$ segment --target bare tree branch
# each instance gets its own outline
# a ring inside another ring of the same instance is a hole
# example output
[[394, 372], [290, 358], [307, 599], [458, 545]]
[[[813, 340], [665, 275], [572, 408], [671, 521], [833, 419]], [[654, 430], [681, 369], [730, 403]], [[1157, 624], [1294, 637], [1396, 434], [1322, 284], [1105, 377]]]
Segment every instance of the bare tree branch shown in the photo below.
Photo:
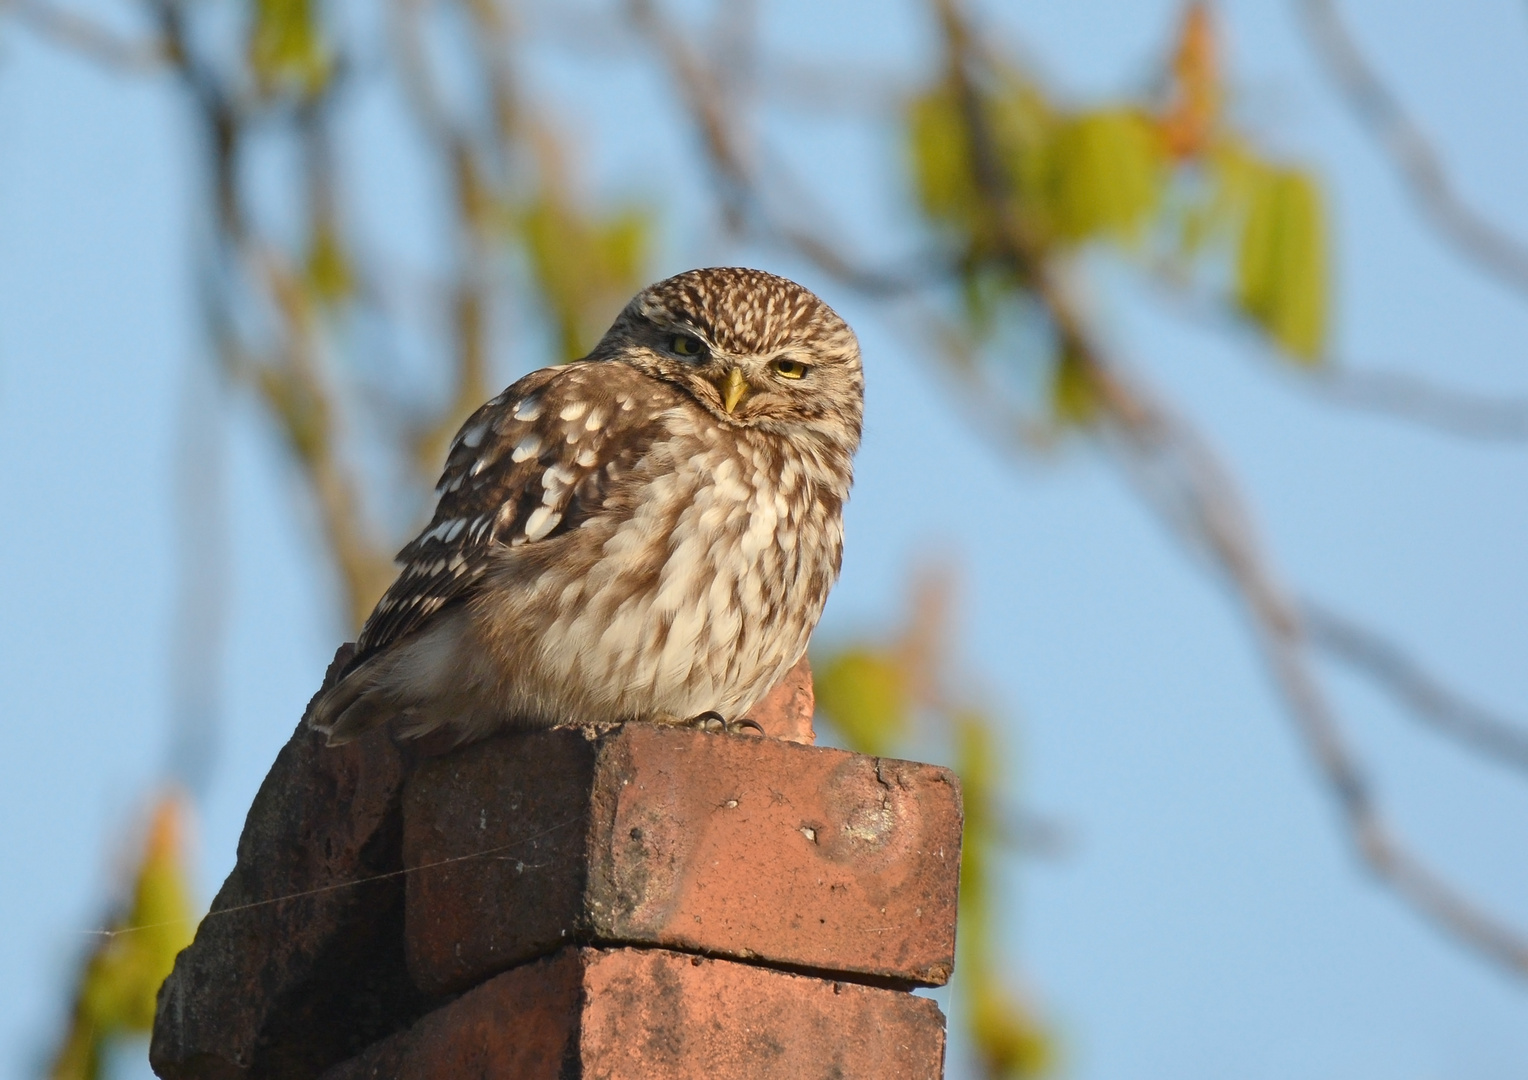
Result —
[[971, 67], [977, 62], [971, 32], [954, 0], [932, 0], [947, 43], [949, 76], [961, 99], [977, 187], [999, 229], [995, 238], [1048, 310], [1060, 339], [1061, 354], [1079, 362], [1103, 409], [1106, 425], [1123, 447], [1126, 470], [1144, 480], [1145, 494], [1195, 547], [1206, 552], [1243, 603], [1274, 679], [1358, 850], [1368, 867], [1440, 926], [1520, 976], [1528, 976], [1528, 940], [1469, 900], [1464, 894], [1410, 853], [1387, 826], [1357, 760], [1342, 735], [1337, 717], [1309, 663], [1309, 643], [1299, 610], [1258, 546], [1250, 518], [1227, 471], [1189, 424], [1108, 363], [1088, 332], [1084, 317], [1015, 209]]
[[140, 73], [161, 69], [171, 61], [171, 50], [166, 40], [150, 38], [138, 40], [127, 37], [87, 16], [37, 0], [0, 0], [0, 13], [8, 12], [38, 34], [71, 51], [123, 72]]
[[[992, 130], [982, 79], [985, 56], [956, 0], [929, 0], [943, 41], [949, 85], [956, 93], [990, 259], [1012, 273], [1046, 313], [1062, 357], [1078, 368], [1097, 406], [1096, 429], [1149, 505], [1218, 571], [1246, 612], [1263, 659], [1359, 856], [1370, 870], [1438, 925], [1517, 974], [1528, 975], [1528, 942], [1413, 855], [1388, 826], [1312, 662], [1314, 652], [1325, 652], [1368, 674], [1438, 728], [1521, 768], [1528, 759], [1528, 739], [1512, 725], [1445, 689], [1385, 642], [1295, 598], [1265, 556], [1234, 479], [1195, 429], [1104, 350], [1066, 274], [1065, 254], [1050, 250], [1018, 202]], [[385, 549], [366, 524], [362, 480], [342, 450], [341, 394], [325, 369], [322, 330], [300, 265], [258, 235], [244, 213], [239, 154], [257, 107], [194, 55], [180, 0], [146, 0], [159, 25], [159, 36], [144, 45], [40, 0], [0, 0], [0, 7], [40, 32], [117, 67], [140, 69], [168, 63], [193, 101], [207, 138], [217, 266], [206, 299], [208, 323], [231, 370], [247, 379], [278, 423], [310, 491], [356, 624], [393, 573]], [[463, 411], [485, 396], [494, 218], [507, 190], [507, 160], [527, 130], [516, 108], [505, 32], [494, 0], [464, 0], [476, 27], [492, 122], [488, 135], [453, 120], [436, 92], [416, 36], [406, 33], [399, 53], [413, 103], [451, 170], [459, 236], [449, 293], [455, 347], [450, 401], [420, 428], [415, 460], [432, 464]], [[763, 176], [724, 83], [650, 0], [625, 0], [629, 18], [670, 69], [712, 171], [724, 217], [734, 230], [782, 244], [843, 284], [871, 296], [902, 297], [957, 280], [958, 259], [931, 257], [909, 272], [871, 269], [839, 248], [773, 171]], [[1468, 255], [1515, 288], [1528, 292], [1528, 247], [1499, 230], [1459, 200], [1434, 148], [1359, 54], [1329, 0], [1301, 0], [1313, 38], [1354, 107], [1384, 143], [1429, 218]], [[1528, 436], [1528, 405], [1465, 398], [1395, 376], [1343, 373], [1324, 384], [1332, 398], [1480, 436], [1519, 439]], [[1032, 445], [1037, 435], [973, 358], [957, 366], [989, 420]], [[326, 132], [310, 124], [304, 146], [312, 213], [334, 226]], [[271, 315], [270, 339], [251, 343], [232, 313], [254, 305]], [[397, 0], [397, 10], [417, 20], [418, 0]]]
[[[204, 288], [203, 305], [208, 327], [227, 369], [260, 397], [283, 437], [309, 488], [327, 547], [340, 577], [348, 622], [358, 627], [393, 575], [389, 551], [369, 533], [359, 480], [343, 453], [337, 403], [322, 369], [317, 316], [308, 286], [286, 258], [255, 235], [242, 204], [240, 154], [251, 108], [231, 94], [195, 55], [187, 32], [184, 9], [176, 0], [152, 0], [175, 71], [196, 110], [207, 144], [212, 221], [216, 243], [211, 280]], [[249, 298], [236, 293], [244, 282], [274, 313], [273, 344], [256, 348], [244, 343], [233, 312], [249, 305]], [[330, 160], [316, 144], [323, 134], [310, 129], [301, 147], [309, 170], [327, 169]], [[310, 175], [310, 195], [320, 196], [328, 180]], [[323, 215], [331, 209], [318, 204], [309, 210]], [[318, 106], [311, 102], [306, 105], [310, 121]]]
[[1528, 772], [1528, 728], [1463, 697], [1430, 674], [1400, 648], [1377, 633], [1308, 600], [1302, 606], [1302, 618], [1310, 645], [1359, 671], [1387, 690], [1419, 719], [1474, 750], [1511, 767]]
[[1501, 398], [1463, 392], [1401, 373], [1334, 366], [1301, 379], [1334, 403], [1424, 426], [1449, 434], [1485, 441], [1512, 442], [1528, 441], [1528, 398]]
[[[1490, 442], [1518, 442], [1528, 440], [1528, 398], [1461, 390], [1410, 374], [1373, 367], [1355, 367], [1328, 355], [1315, 367], [1292, 366], [1286, 357], [1270, 347], [1262, 348], [1270, 367], [1303, 390], [1320, 395], [1325, 402], [1432, 429], [1442, 434]], [[1213, 330], [1233, 332], [1245, 329], [1246, 318], [1222, 297], [1192, 288], [1175, 269], [1158, 264], [1149, 266], [1146, 280], [1157, 288], [1157, 295], [1192, 322]]]
[[[1367, 867], [1437, 925], [1520, 976], [1528, 976], [1528, 940], [1484, 910], [1407, 850], [1388, 826], [1310, 663], [1311, 640], [1300, 610], [1263, 555], [1235, 484], [1213, 453], [1188, 424], [1106, 360], [1056, 266], [1014, 204], [972, 71], [980, 59], [971, 31], [953, 0], [932, 0], [946, 42], [950, 81], [959, 96], [975, 179], [989, 220], [988, 237], [1045, 308], [1058, 340], [1059, 352], [1079, 364], [1102, 410], [1101, 430], [1145, 498], [1193, 549], [1206, 554], [1241, 601], [1251, 620], [1254, 636], [1320, 776], [1333, 797], [1355, 849]], [[760, 211], [763, 201], [751, 192], [752, 174], [739, 164], [724, 114], [707, 107], [706, 84], [673, 28], [657, 23], [649, 0], [631, 0], [640, 24], [663, 50], [704, 136], [703, 144], [724, 184], [722, 199]], [[816, 260], [818, 267], [853, 288], [859, 275], [842, 273], [843, 259]], [[989, 422], [1001, 407], [1002, 390], [987, 385], [979, 390]], [[801, 245], [791, 231], [775, 228], [775, 234], [810, 259], [821, 245]], [[1015, 415], [1010, 426], [1027, 446], [1033, 443], [1032, 425]], [[965, 377], [978, 378], [981, 372], [967, 363]], [[761, 213], [761, 229], [776, 224]]]
[[281, 422], [288, 447], [303, 470], [316, 503], [325, 538], [342, 577], [350, 625], [359, 627], [395, 574], [390, 557], [368, 531], [357, 478], [342, 456], [334, 396], [319, 369], [311, 305], [298, 278], [272, 253], [257, 247], [246, 237], [241, 244], [263, 278], [266, 289], [279, 306], [286, 323], [284, 344], [272, 359], [258, 367], [255, 383], [271, 414]]
[[627, 0], [628, 17], [664, 60], [676, 82], [684, 105], [701, 136], [703, 154], [711, 167], [726, 222], [733, 232], [752, 231], [758, 238], [776, 241], [804, 256], [833, 278], [871, 296], [897, 296], [930, 286], [936, 279], [936, 272], [945, 270], [942, 259], [919, 260], [916, 270], [886, 271], [861, 266], [819, 235], [820, 228], [805, 228], [785, 219], [766, 204], [755, 170], [744, 150], [725, 96], [719, 91], [719, 80], [707, 69], [676, 27], [663, 18], [652, 0]]
[[1424, 213], [1459, 250], [1513, 288], [1528, 293], [1528, 244], [1511, 236], [1471, 208], [1459, 197], [1435, 147], [1394, 95], [1365, 60], [1331, 0], [1299, 0], [1306, 27], [1318, 55], [1356, 113], [1388, 153]]

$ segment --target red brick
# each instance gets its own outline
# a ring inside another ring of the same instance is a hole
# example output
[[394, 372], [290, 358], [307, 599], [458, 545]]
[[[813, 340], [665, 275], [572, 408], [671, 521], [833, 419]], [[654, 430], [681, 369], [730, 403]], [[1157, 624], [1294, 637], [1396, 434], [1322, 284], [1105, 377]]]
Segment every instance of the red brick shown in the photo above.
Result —
[[900, 985], [937, 985], [946, 981], [952, 968], [961, 818], [957, 781], [943, 768], [758, 738], [634, 724], [597, 734], [572, 728], [502, 736], [421, 765], [405, 790], [406, 942], [409, 970], [426, 993], [454, 992], [569, 942], [660, 946]]
[[325, 1075], [323, 1080], [563, 1080], [573, 1077], [606, 1080], [735, 1080], [933, 1080], [942, 1074], [944, 1019], [935, 1002], [896, 991], [785, 973], [739, 963], [699, 958], [662, 950], [571, 948], [494, 978]]

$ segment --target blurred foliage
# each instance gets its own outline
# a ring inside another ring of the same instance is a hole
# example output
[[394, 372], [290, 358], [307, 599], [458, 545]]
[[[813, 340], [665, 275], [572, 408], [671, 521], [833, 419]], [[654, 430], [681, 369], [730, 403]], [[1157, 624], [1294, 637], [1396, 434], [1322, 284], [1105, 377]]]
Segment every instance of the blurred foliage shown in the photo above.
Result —
[[107, 923], [108, 929], [83, 964], [75, 987], [68, 1025], [48, 1073], [49, 1080], [93, 1080], [100, 1075], [106, 1048], [116, 1040], [147, 1035], [153, 1026], [158, 988], [169, 973], [178, 952], [191, 942], [196, 924], [184, 851], [185, 808], [176, 794], [162, 796], [153, 810], [151, 824], [125, 909]]
[[1137, 239], [1160, 203], [1164, 180], [1165, 146], [1150, 117], [1132, 108], [1104, 109], [1068, 116], [1057, 124], [1045, 153], [1048, 166], [1046, 197], [1042, 211], [1060, 243], [1078, 243], [1095, 238], [1107, 238], [1119, 243]]
[[[1267, 158], [1226, 122], [1212, 23], [1206, 6], [1194, 4], [1187, 11], [1160, 98], [1077, 109], [1051, 99], [1039, 84], [1020, 71], [998, 65], [975, 85], [979, 99], [971, 102], [948, 72], [913, 98], [905, 114], [910, 169], [920, 209], [953, 248], [964, 279], [969, 331], [978, 341], [991, 333], [993, 307], [1033, 288], [1033, 265], [1063, 262], [1086, 248], [1124, 258], [1176, 285], [1210, 275], [1223, 301], [1250, 321], [1291, 361], [1305, 365], [1320, 362], [1326, 338], [1328, 244], [1321, 189], [1308, 172]], [[1050, 415], [1062, 425], [1086, 425], [1093, 419], [1092, 388], [1058, 334], [1053, 337]], [[1016, 266], [1006, 257], [993, 207], [998, 199], [1015, 210], [1017, 231], [1030, 251], [1030, 265]], [[974, 146], [973, 131], [985, 129], [992, 145]], [[1044, 307], [1017, 305], [1014, 310], [1034, 312]], [[979, 109], [983, 124], [973, 124], [972, 109]]]
[[1013, 916], [1012, 900], [995, 880], [1002, 860], [1014, 856], [1008, 806], [1018, 786], [1007, 771], [998, 718], [969, 700], [971, 682], [951, 662], [950, 606], [953, 580], [945, 573], [916, 574], [909, 616], [904, 626], [886, 638], [818, 647], [812, 658], [817, 711], [848, 749], [876, 755], [945, 756], [961, 779], [964, 810], [955, 992], [958, 1006], [956, 1021], [964, 1026], [976, 1064], [989, 1080], [1017, 1080], [1047, 1074], [1055, 1064], [1057, 1043], [1014, 978], [1014, 966], [1003, 959], [998, 929]]
[[1320, 193], [1312, 179], [1298, 170], [1268, 167], [1254, 161], [1249, 164], [1251, 194], [1238, 249], [1236, 297], [1243, 310], [1261, 325], [1288, 353], [1309, 364], [1319, 361], [1324, 341], [1326, 294], [1323, 209]]
[[1056, 1055], [1055, 1037], [1038, 1020], [1031, 1004], [1004, 978], [1001, 951], [993, 946], [999, 921], [1011, 914], [1000, 888], [993, 886], [993, 868], [1007, 852], [1002, 833], [1001, 810], [1004, 797], [1010, 797], [1015, 786], [1003, 772], [1005, 757], [994, 724], [980, 712], [967, 708], [950, 718], [955, 748], [954, 768], [961, 778], [965, 816], [960, 883], [959, 972], [969, 1011], [966, 1020], [974, 1050], [986, 1076], [993, 1078], [1032, 1077], [1051, 1071]]
[[[359, 624], [390, 579], [398, 535], [413, 525], [459, 421], [496, 389], [494, 326], [516, 268], [523, 270], [533, 301], [516, 310], [544, 323], [554, 348], [533, 362], [581, 357], [648, 274], [659, 209], [590, 209], [578, 199], [560, 147], [567, 130], [531, 119], [500, 6], [487, 0], [390, 6], [392, 53], [364, 58], [393, 70], [428, 165], [439, 173], [444, 265], [423, 289], [427, 313], [395, 337], [423, 343], [430, 383], [377, 379], [368, 338], [358, 347], [354, 327], [403, 323], [407, 306], [385, 300], [390, 269], [345, 210], [353, 203], [327, 116], [344, 107], [356, 56], [335, 13], [315, 0], [238, 0], [246, 37], [237, 61], [200, 44], [185, 24], [212, 5], [151, 2], [165, 29], [164, 53], [201, 114], [216, 236], [205, 281], [209, 326], [226, 368], [259, 399], [305, 477], [351, 624]], [[1207, 280], [1215, 295], [1296, 365], [1318, 364], [1327, 335], [1328, 241], [1321, 187], [1308, 172], [1270, 157], [1230, 121], [1210, 8], [1191, 3], [1153, 90], [1085, 106], [1062, 101], [1017, 63], [993, 57], [969, 86], [945, 70], [906, 103], [904, 135], [918, 218], [948, 249], [969, 337], [978, 347], [996, 333], [1008, 311], [1043, 325], [1057, 313], [1037, 298], [1042, 271], [1093, 256], [1123, 260], [1176, 287]], [[997, 872], [1013, 846], [1003, 827], [1017, 784], [1004, 771], [998, 719], [974, 701], [948, 659], [947, 584], [920, 588], [906, 627], [895, 635], [820, 650], [814, 659], [819, 710], [849, 746], [868, 753], [941, 752], [963, 778], [965, 805], [957, 1016], [987, 1077], [1032, 1077], [1053, 1068], [1056, 1046], [995, 941], [1013, 910]], [[172, 802], [161, 804], [128, 910], [98, 948], [84, 967], [55, 1077], [94, 1077], [105, 1040], [149, 1029], [156, 987], [193, 927]], [[1048, 325], [1041, 411], [1057, 428], [1091, 428], [1102, 414], [1095, 367], [1056, 326]], [[304, 211], [294, 232], [262, 226], [242, 153], [255, 134], [286, 137], [296, 163], [279, 194]], [[455, 18], [457, 52], [426, 49], [430, 17]], [[365, 472], [349, 439], [403, 459], [406, 468]], [[726, 132], [703, 123], [702, 142], [723, 147]], [[1004, 230], [1015, 233], [1030, 257], [1017, 260]], [[742, 185], [741, 169], [716, 168], [728, 183]]]
[[644, 283], [651, 229], [650, 214], [632, 208], [606, 218], [580, 213], [545, 192], [522, 211], [519, 222], [534, 275], [546, 307], [556, 325], [561, 359], [574, 360], [586, 355], [609, 326], [611, 312], [618, 310]]
[[354, 295], [356, 286], [354, 270], [331, 221], [323, 220], [316, 224], [310, 239], [307, 260], [307, 279], [313, 298], [326, 308], [335, 308]]
[[329, 56], [323, 46], [313, 0], [253, 0], [250, 23], [248, 62], [258, 84], [264, 90], [288, 89], [311, 95], [318, 92], [328, 77], [330, 68]]
[[1202, 3], [1192, 3], [1187, 7], [1175, 50], [1169, 66], [1170, 74], [1167, 102], [1160, 115], [1159, 126], [1167, 150], [1177, 160], [1191, 160], [1202, 156], [1211, 144], [1221, 106], [1222, 93], [1217, 42], [1208, 7]]
[[862, 752], [879, 755], [888, 753], [907, 735], [910, 707], [906, 681], [893, 656], [875, 648], [855, 646], [832, 652], [814, 663], [814, 681], [817, 707], [831, 720], [848, 745]]

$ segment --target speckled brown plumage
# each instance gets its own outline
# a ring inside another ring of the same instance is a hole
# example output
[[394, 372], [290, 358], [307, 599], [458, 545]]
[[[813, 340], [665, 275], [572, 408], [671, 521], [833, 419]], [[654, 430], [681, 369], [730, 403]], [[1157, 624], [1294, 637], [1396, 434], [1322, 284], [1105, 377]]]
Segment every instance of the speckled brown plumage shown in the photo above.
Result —
[[752, 269], [694, 270], [656, 284], [634, 298], [587, 359], [527, 375], [469, 417], [450, 448], [434, 519], [398, 556], [403, 570], [367, 620], [348, 671], [314, 703], [308, 722], [339, 743], [395, 718], [404, 737], [444, 729], [461, 742], [505, 727], [638, 720], [680, 723], [712, 710], [728, 720], [743, 715], [802, 654], [841, 566], [842, 516], [861, 427], [863, 384], [858, 345], [848, 326], [813, 294], [784, 279]]

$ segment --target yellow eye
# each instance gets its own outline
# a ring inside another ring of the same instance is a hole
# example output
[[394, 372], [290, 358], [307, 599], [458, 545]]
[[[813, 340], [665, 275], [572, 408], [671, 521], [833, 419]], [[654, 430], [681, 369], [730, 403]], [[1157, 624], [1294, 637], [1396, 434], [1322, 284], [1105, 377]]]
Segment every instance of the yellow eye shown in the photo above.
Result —
[[796, 360], [784, 359], [779, 359], [772, 362], [770, 366], [775, 373], [784, 378], [794, 380], [799, 380], [806, 374], [809, 369], [807, 365]]
[[689, 357], [699, 357], [705, 353], [705, 345], [701, 340], [691, 335], [676, 334], [671, 337], [669, 344], [671, 351], [680, 356]]

